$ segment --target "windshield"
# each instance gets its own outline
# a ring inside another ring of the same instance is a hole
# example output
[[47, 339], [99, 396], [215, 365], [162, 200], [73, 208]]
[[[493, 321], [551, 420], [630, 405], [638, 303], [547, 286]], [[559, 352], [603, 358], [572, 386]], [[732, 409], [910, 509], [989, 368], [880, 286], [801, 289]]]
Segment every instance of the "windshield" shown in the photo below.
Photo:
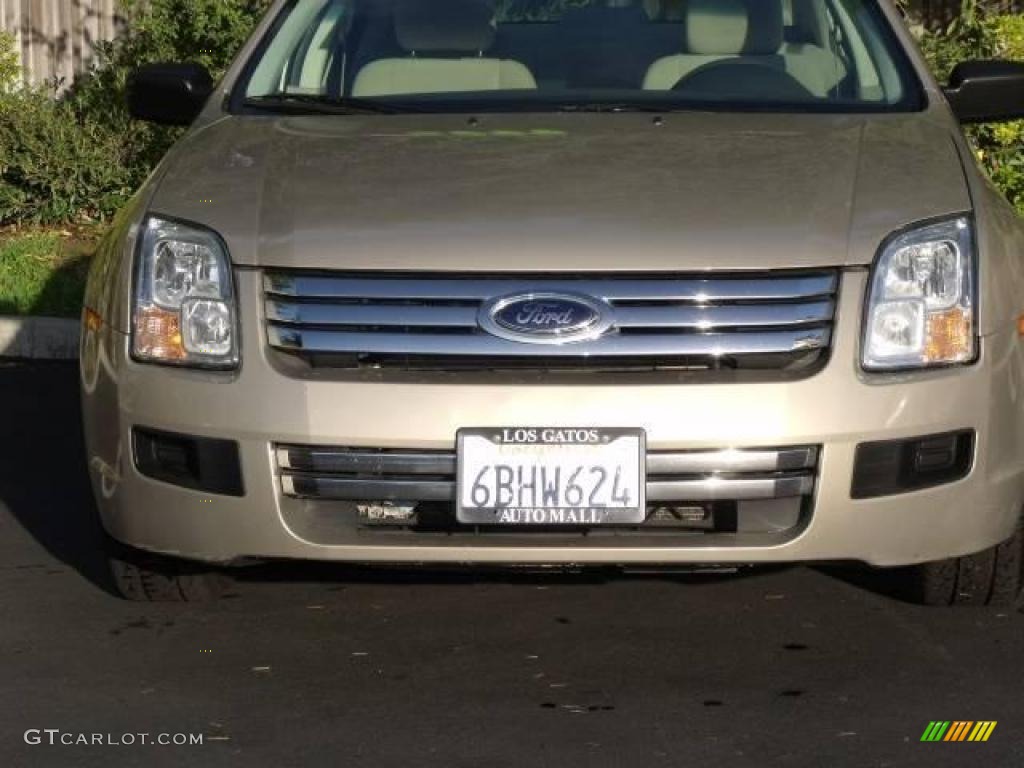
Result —
[[322, 111], [326, 107], [381, 111], [462, 111], [491, 109], [506, 111], [587, 110], [760, 109], [787, 111], [873, 111], [915, 109], [918, 91], [890, 27], [875, 3], [869, 0], [294, 0], [286, 6], [247, 67], [238, 94], [250, 108]]

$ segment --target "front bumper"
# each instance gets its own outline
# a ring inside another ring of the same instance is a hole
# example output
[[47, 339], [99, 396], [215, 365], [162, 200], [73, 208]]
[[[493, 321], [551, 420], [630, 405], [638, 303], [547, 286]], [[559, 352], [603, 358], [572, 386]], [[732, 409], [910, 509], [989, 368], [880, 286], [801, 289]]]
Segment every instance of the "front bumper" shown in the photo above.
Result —
[[[910, 564], [977, 552], [1011, 535], [1024, 499], [1024, 411], [1021, 407], [1022, 360], [1015, 334], [999, 334], [983, 339], [981, 361], [972, 367], [923, 373], [866, 377], [857, 368], [860, 308], [867, 273], [857, 270], [845, 272], [840, 292], [831, 360], [820, 372], [803, 380], [750, 383], [698, 383], [641, 375], [548, 381], [536, 377], [428, 376], [363, 373], [294, 377], [280, 371], [267, 347], [260, 316], [260, 273], [244, 269], [238, 273], [244, 359], [240, 372], [225, 375], [134, 364], [127, 356], [127, 338], [107, 328], [83, 343], [83, 401], [90, 466], [103, 523], [115, 538], [144, 549], [215, 562], [269, 557], [372, 562], [711, 564], [854, 560], [881, 566]], [[451, 451], [460, 426], [525, 425], [643, 427], [650, 451], [820, 445], [813, 514], [794, 536], [778, 541], [742, 537], [695, 536], [568, 539], [517, 534], [468, 538], [438, 536], [354, 537], [343, 542], [313, 536], [291, 524], [272, 446], [281, 443]], [[855, 449], [862, 442], [921, 436], [963, 429], [977, 433], [974, 467], [964, 480], [914, 493], [864, 500], [850, 499]], [[213, 496], [142, 477], [131, 462], [131, 429], [136, 426], [235, 440], [239, 445], [246, 493], [244, 497]]]

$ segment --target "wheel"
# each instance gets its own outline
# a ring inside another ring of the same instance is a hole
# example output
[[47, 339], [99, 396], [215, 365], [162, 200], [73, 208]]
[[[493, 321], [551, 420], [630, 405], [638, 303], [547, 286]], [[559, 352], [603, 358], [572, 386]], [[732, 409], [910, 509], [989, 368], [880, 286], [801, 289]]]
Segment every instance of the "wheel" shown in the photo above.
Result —
[[225, 593], [230, 582], [227, 576], [205, 564], [153, 554], [130, 548], [113, 541], [108, 541], [108, 560], [115, 589], [126, 600], [142, 602], [199, 602], [216, 600]]
[[1001, 544], [977, 554], [925, 564], [901, 570], [900, 574], [909, 597], [919, 603], [934, 606], [989, 606], [1001, 608], [1024, 608], [1024, 527], [1019, 524], [1015, 535]]

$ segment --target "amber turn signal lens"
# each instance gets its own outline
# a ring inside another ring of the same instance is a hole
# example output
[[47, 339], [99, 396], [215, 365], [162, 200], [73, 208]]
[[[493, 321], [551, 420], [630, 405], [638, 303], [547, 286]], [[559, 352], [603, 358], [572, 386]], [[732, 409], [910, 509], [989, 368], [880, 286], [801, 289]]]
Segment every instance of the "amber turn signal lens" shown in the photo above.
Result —
[[86, 329], [91, 332], [96, 332], [101, 328], [103, 323], [102, 318], [97, 312], [90, 308], [86, 308], [84, 314], [84, 321]]
[[963, 362], [971, 359], [973, 352], [972, 318], [970, 310], [963, 308], [955, 308], [947, 311], [932, 313], [928, 317], [925, 353], [926, 360], [936, 362]]
[[135, 353], [150, 359], [173, 361], [184, 360], [187, 355], [181, 336], [179, 315], [156, 307], [140, 307], [136, 313]]

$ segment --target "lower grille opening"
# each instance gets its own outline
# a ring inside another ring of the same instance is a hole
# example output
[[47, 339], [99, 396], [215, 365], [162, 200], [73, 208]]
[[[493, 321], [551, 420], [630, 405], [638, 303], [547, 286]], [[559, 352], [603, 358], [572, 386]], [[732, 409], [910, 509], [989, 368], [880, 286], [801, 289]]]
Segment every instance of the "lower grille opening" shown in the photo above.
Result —
[[500, 545], [510, 543], [537, 545], [575, 543], [581, 546], [612, 540], [624, 543], [672, 542], [687, 546], [763, 546], [777, 545], [796, 536], [808, 523], [813, 512], [810, 497], [791, 499], [678, 504], [688, 508], [707, 507], [707, 516], [699, 522], [680, 520], [669, 522], [655, 519], [659, 507], [648, 507], [648, 519], [641, 525], [607, 525], [591, 527], [518, 525], [514, 526], [464, 525], [456, 521], [453, 505], [435, 502], [419, 502], [410, 517], [400, 520], [369, 520], [360, 508], [363, 504], [345, 501], [321, 501], [288, 498], [284, 500], [285, 519], [291, 529], [304, 539], [327, 545], [376, 543], [413, 546], [426, 542]]
[[749, 536], [792, 537], [802, 528], [810, 518], [819, 448], [812, 446], [785, 448], [711, 451], [647, 452], [647, 516], [643, 523], [627, 525], [474, 525], [457, 522], [454, 503], [456, 459], [454, 452], [341, 448], [326, 446], [280, 445], [275, 451], [289, 524], [314, 541], [336, 541], [347, 536], [426, 537], [456, 537], [498, 541], [526, 537], [538, 541], [592, 540], [604, 537], [682, 537], [714, 539]]

